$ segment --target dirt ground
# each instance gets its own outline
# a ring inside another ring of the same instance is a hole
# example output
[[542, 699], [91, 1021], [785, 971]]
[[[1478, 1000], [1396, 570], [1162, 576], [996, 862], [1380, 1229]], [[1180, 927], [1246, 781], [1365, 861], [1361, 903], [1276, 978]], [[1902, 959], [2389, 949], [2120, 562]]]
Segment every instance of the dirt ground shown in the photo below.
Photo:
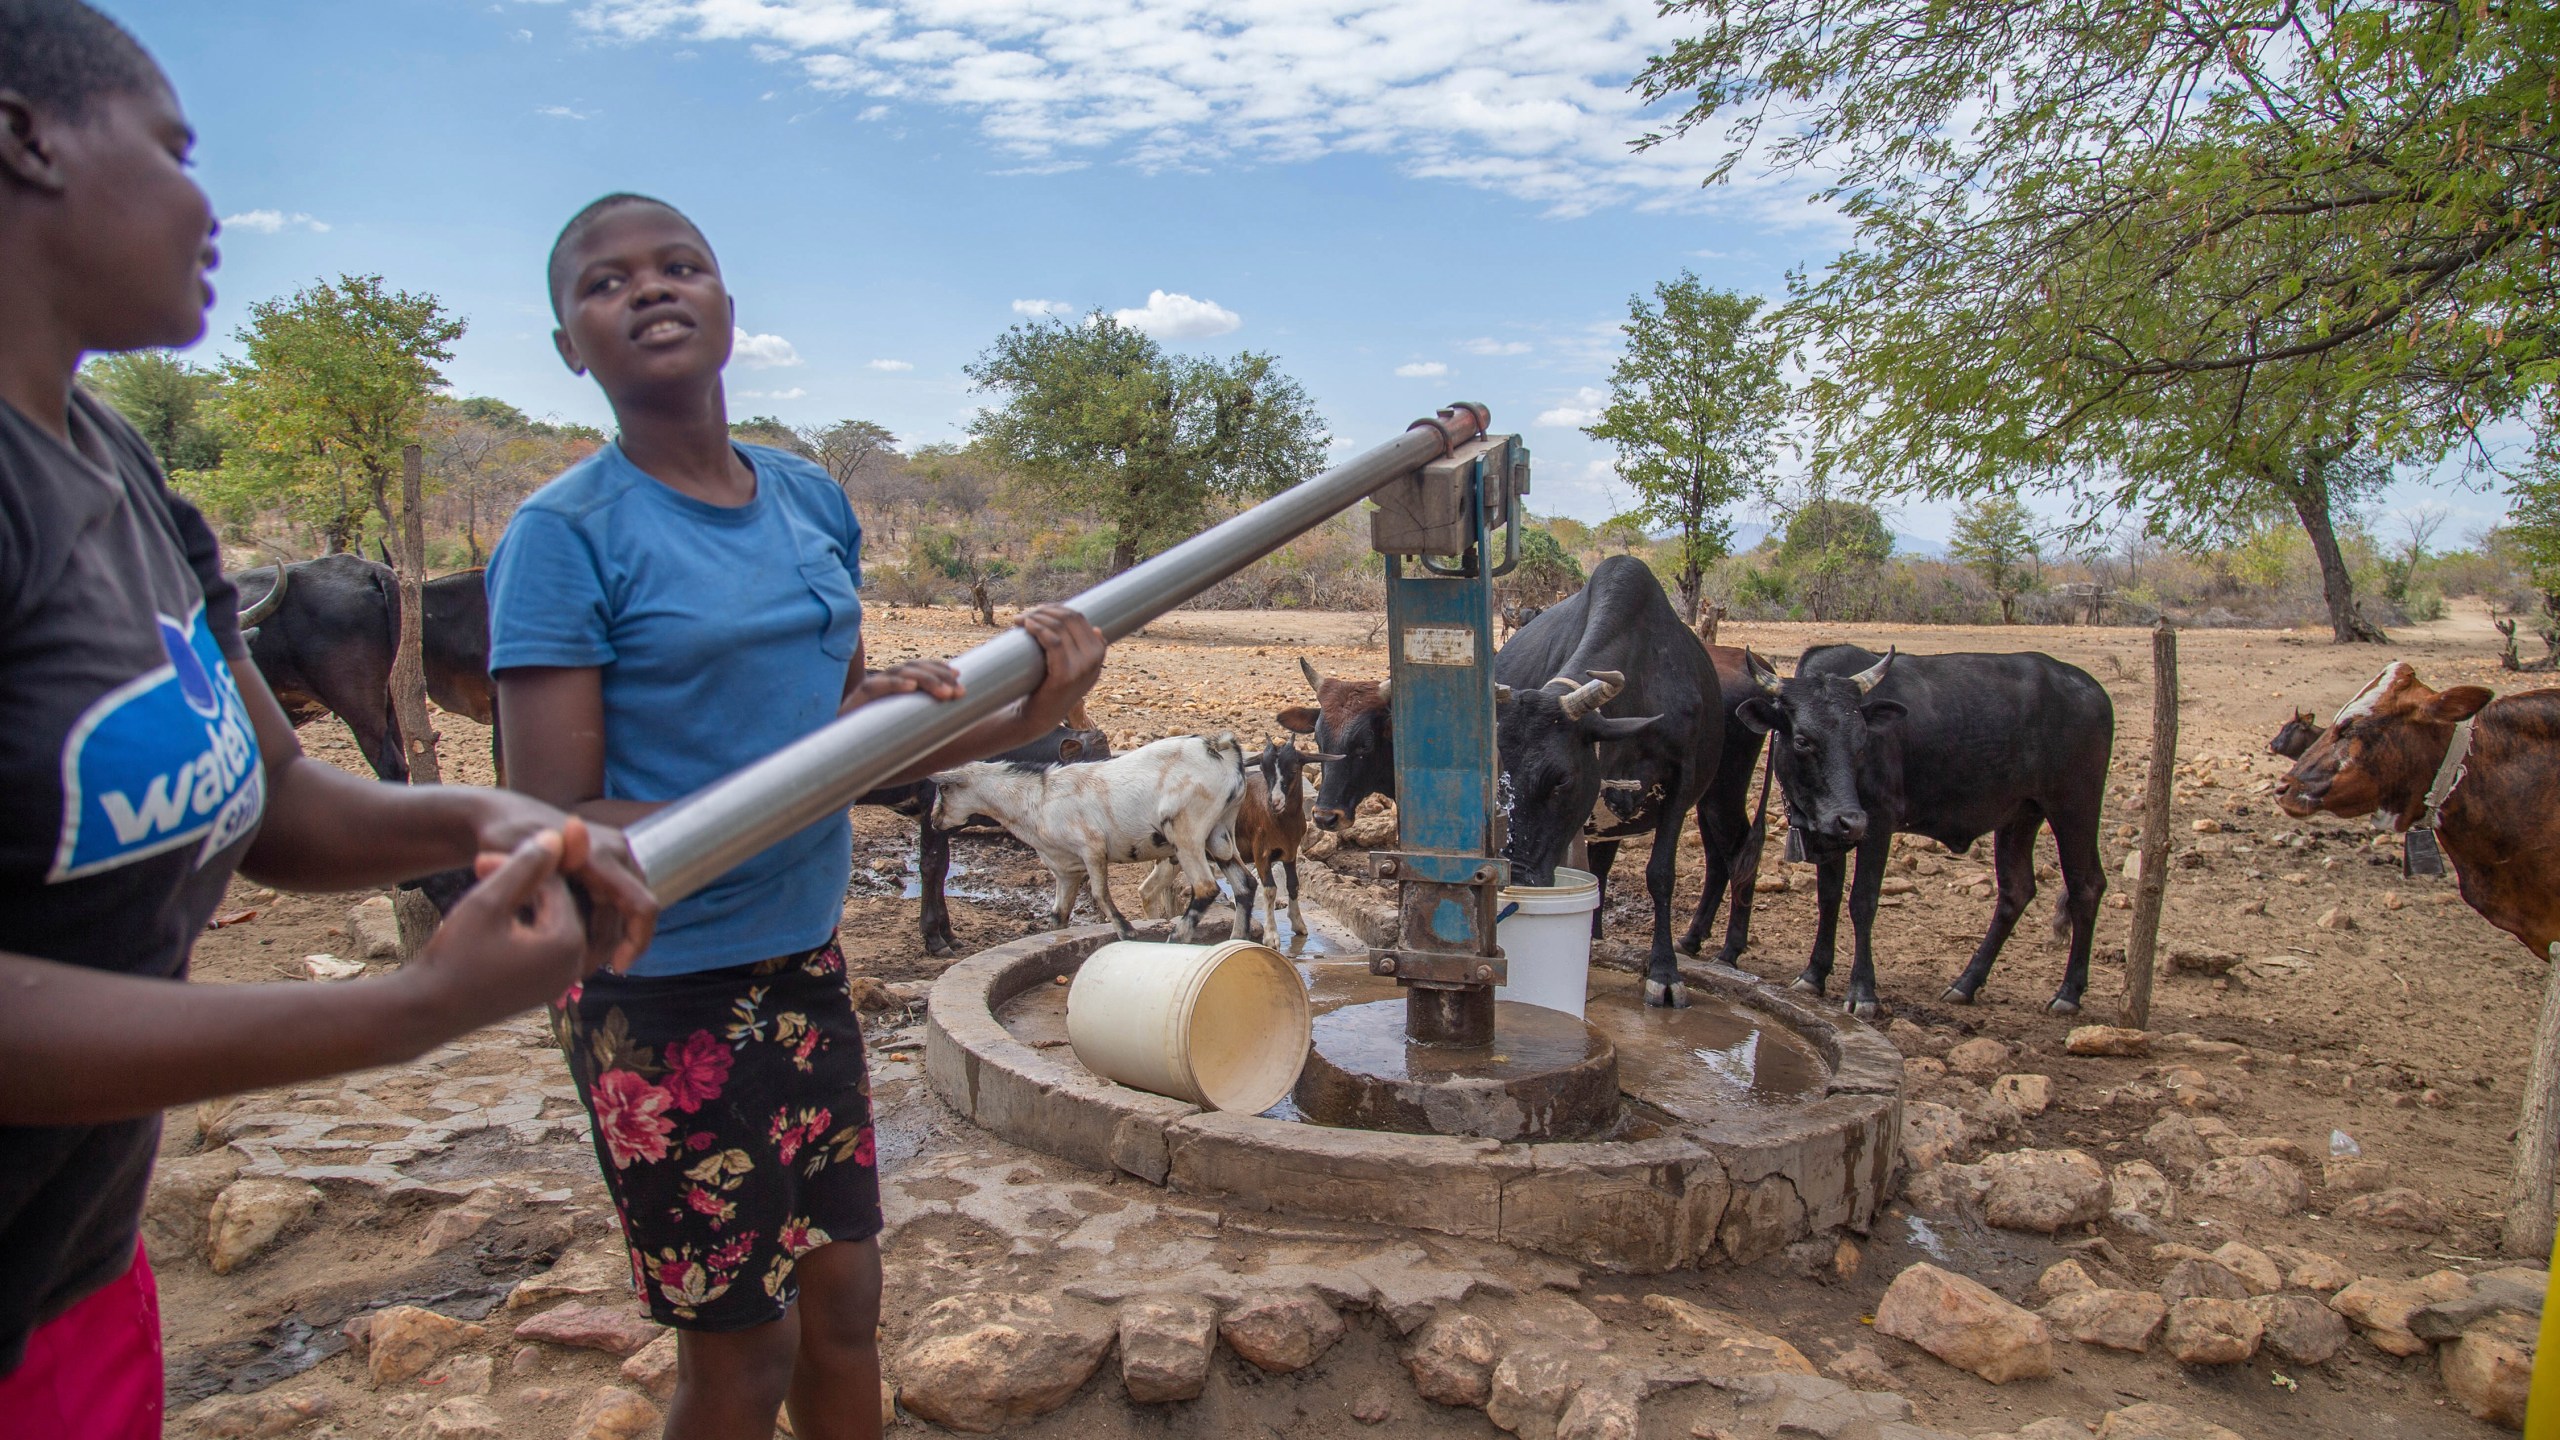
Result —
[[[2243, 1136], [2286, 1136], [2306, 1150], [2313, 1180], [2337, 1130], [2448, 1212], [2443, 1233], [2422, 1234], [2325, 1219], [2325, 1192], [2309, 1213], [2275, 1221], [2190, 1206], [2175, 1227], [2206, 1250], [2233, 1237], [2319, 1249], [2372, 1276], [2490, 1268], [2529, 1035], [2547, 968], [2459, 903], [2448, 880], [2407, 880], [2362, 824], [2284, 818], [2265, 792], [2284, 767], [2263, 745], [2297, 704], [2325, 717], [2395, 655], [2430, 683], [2519, 688], [2494, 665], [2499, 639], [2477, 608], [2397, 633], [2393, 647], [2334, 647], [2309, 634], [2196, 630], [2182, 634], [2177, 848], [2160, 948], [2241, 956], [2220, 979], [2162, 970], [2150, 1026], [2244, 1046], [2246, 1054], [2199, 1061], [2222, 1093], [2213, 1111]], [[2496, 1434], [2448, 1405], [2428, 1359], [2395, 1360], [2362, 1343], [2307, 1375], [2261, 1360], [2208, 1372], [2066, 1344], [2057, 1378], [1995, 1389], [1862, 1328], [1884, 1286], [1909, 1260], [1935, 1256], [2017, 1298], [2061, 1251], [2045, 1238], [1967, 1225], [1917, 1226], [1897, 1208], [1871, 1237], [1858, 1275], [1811, 1280], [1774, 1265], [1643, 1279], [1590, 1276], [1579, 1298], [1605, 1321], [1644, 1330], [1643, 1294], [1667, 1292], [1729, 1307], [1821, 1360], [1857, 1343], [1877, 1345], [1926, 1424], [1972, 1433], [2158, 1399], [2260, 1437], [2330, 1433], [2384, 1437]], [[422, 1205], [335, 1206], [250, 1271], [216, 1278], [199, 1261], [163, 1267], [175, 1410], [314, 1330], [390, 1293], [489, 1295], [608, 1223], [588, 1152], [560, 1132], [509, 1164], [562, 1190], [503, 1247], [417, 1259]], [[1908, 851], [1909, 894], [1888, 896], [1877, 923], [1878, 986], [1907, 1054], [1935, 1053], [1976, 1034], [2012, 1044], [2011, 1071], [2052, 1074], [2059, 1101], [1999, 1146], [2079, 1147], [2107, 1162], [2136, 1157], [2160, 1099], [2163, 1061], [2064, 1057], [2066, 1021], [2043, 1013], [2063, 963], [2040, 922], [2058, 887], [2050, 884], [1972, 1008], [1937, 1000], [1989, 918], [1987, 841], [1970, 857]], [[1384, 673], [1384, 643], [1370, 614], [1178, 613], [1117, 647], [1090, 709], [1118, 749], [1170, 734], [1230, 728], [1252, 745], [1277, 732], [1274, 711], [1307, 700], [1296, 660], [1349, 676]], [[1723, 634], [1788, 666], [1805, 645], [1838, 638], [1918, 652], [2041, 649], [2090, 670], [2114, 696], [2118, 735], [2105, 848], [2111, 889], [2083, 1019], [2113, 1020], [2121, 1001], [2128, 910], [2116, 907], [2146, 767], [2153, 691], [2147, 631], [2072, 627], [1866, 627], [1728, 624]], [[1393, 1336], [1356, 1329], [1345, 1364], [1322, 1375], [1264, 1379], [1222, 1355], [1216, 1405], [1181, 1423], [1134, 1411], [1102, 1380], [1031, 1434], [1336, 1434], [1355, 1393], [1397, 1376]], [[844, 946], [857, 971], [895, 982], [939, 974], [916, 936], [910, 820], [866, 809], [855, 813], [855, 877], [845, 908]], [[277, 897], [240, 882], [227, 909], [258, 913], [202, 937], [194, 974], [210, 984], [300, 977], [304, 955], [349, 952], [346, 897]], [[1048, 881], [1027, 850], [966, 836], [956, 844], [951, 913], [963, 954], [1021, 935], [1047, 904]], [[982, 1217], [918, 1220], [912, 1257], [891, 1256], [891, 1330], [942, 1282], [993, 1264], [1027, 1285], [1056, 1277]], [[564, 1434], [581, 1388], [611, 1377], [603, 1357], [540, 1358], [514, 1373], [497, 1351], [505, 1409], [530, 1434]], [[1746, 968], [1781, 984], [1801, 968], [1814, 926], [1809, 882], [1760, 896]], [[960, 650], [987, 636], [960, 610], [877, 607], [867, 616], [874, 663]], [[424, 1405], [372, 1394], [342, 1354], [297, 1381], [346, 1398], [327, 1426], [349, 1436], [399, 1435]], [[1602, 958], [1627, 963], [1641, 953], [1643, 841], [1620, 853]], [[538, 1082], [564, 1078], [530, 1020], [468, 1041]], [[1479, 1414], [1431, 1408], [1393, 1384], [1400, 1407], [1384, 1434], [1494, 1434]], [[447, 778], [487, 783], [486, 731], [440, 715]], [[361, 770], [342, 728], [323, 720], [302, 734], [315, 755]], [[915, 1084], [919, 1137], [903, 1153], [883, 1135], [884, 1169], [933, 1152], [929, 1097]], [[1130, 1191], [1034, 1156], [1022, 1158], [1033, 1183]], [[1647, 1406], [1645, 1434], [1687, 1435], [1691, 1411], [1667, 1402]], [[195, 1155], [208, 1139], [191, 1116], [173, 1117], [165, 1157]], [[1685, 919], [1700, 884], [1692, 831], [1681, 862], [1676, 924]], [[2151, 1275], [2143, 1240], [2110, 1229], [2128, 1275]], [[1923, 1078], [1911, 1093], [1925, 1100], [1959, 1082]], [[1135, 906], [1137, 872], [1117, 878], [1123, 906]], [[1254, 1243], [1231, 1223], [1222, 1244]]]

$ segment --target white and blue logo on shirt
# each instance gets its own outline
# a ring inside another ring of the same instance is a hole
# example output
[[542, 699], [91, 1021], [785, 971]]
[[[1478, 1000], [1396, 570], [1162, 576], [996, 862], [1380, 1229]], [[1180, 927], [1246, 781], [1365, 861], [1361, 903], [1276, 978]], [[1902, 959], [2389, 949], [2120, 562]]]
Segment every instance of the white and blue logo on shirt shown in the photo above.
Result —
[[198, 607], [183, 623], [164, 614], [157, 618], [160, 638], [168, 663], [110, 692], [91, 705], [66, 736], [62, 758], [65, 799], [62, 835], [49, 880], [58, 882], [102, 871], [201, 840], [197, 866], [253, 830], [263, 813], [263, 779], [255, 736], [232, 674]]

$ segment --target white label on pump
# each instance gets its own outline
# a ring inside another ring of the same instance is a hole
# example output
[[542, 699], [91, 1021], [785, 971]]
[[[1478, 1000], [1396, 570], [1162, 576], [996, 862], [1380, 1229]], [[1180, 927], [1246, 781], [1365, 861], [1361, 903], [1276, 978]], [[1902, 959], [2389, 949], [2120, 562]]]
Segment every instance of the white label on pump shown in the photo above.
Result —
[[1474, 632], [1470, 629], [1410, 627], [1403, 632], [1404, 658], [1412, 664], [1467, 666], [1475, 662]]

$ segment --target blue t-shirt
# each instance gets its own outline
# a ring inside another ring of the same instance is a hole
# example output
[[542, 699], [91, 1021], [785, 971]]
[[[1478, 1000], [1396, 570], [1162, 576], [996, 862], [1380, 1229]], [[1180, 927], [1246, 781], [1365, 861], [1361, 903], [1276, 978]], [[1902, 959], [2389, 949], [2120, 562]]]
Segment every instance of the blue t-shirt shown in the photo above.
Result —
[[[520, 506], [488, 562], [493, 672], [521, 666], [601, 668], [607, 799], [674, 801], [822, 726], [836, 716], [859, 635], [860, 527], [840, 489], [814, 464], [779, 450], [740, 445], [758, 480], [755, 499], [740, 508], [715, 506], [682, 494], [640, 471], [614, 444], [567, 470]], [[662, 915], [655, 940], [632, 973], [666, 975], [750, 963], [823, 945], [836, 932], [850, 873], [850, 823], [842, 810], [764, 851]]]

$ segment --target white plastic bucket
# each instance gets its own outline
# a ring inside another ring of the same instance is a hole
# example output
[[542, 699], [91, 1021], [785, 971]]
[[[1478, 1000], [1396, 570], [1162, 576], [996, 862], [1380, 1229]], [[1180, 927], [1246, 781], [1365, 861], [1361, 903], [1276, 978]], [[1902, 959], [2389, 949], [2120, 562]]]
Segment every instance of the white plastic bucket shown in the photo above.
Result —
[[1535, 1005], [1584, 1017], [1587, 994], [1592, 915], [1599, 905], [1599, 880], [1589, 872], [1558, 866], [1548, 887], [1506, 886], [1499, 893], [1500, 908], [1518, 907], [1497, 923], [1497, 939], [1507, 960], [1508, 983], [1495, 989], [1496, 1000]]
[[1078, 971], [1068, 993], [1068, 1034], [1077, 1059], [1091, 1072], [1122, 1084], [1217, 1110], [1256, 1115], [1290, 1094], [1308, 1057], [1313, 1020], [1307, 992], [1294, 964], [1267, 946], [1240, 939], [1214, 946], [1119, 940], [1095, 950]]

